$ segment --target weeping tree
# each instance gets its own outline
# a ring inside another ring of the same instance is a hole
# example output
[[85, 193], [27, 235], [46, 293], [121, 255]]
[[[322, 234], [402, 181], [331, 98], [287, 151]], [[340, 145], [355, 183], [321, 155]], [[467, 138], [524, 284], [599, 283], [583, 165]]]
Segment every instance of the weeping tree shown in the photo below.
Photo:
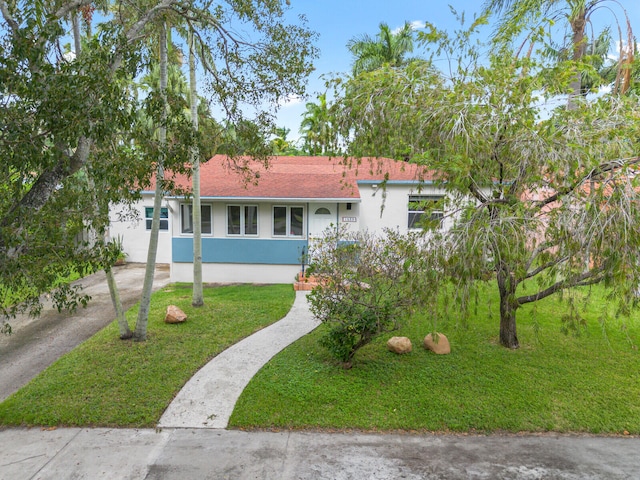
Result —
[[[104, 266], [104, 270], [119, 330], [120, 339], [127, 339], [132, 337], [133, 333], [129, 326], [119, 293], [119, 292], [113, 269], [113, 265], [117, 257], [122, 251], [122, 245], [115, 239], [111, 239], [106, 246], [105, 252], [107, 256]], [[75, 11], [70, 14], [71, 18], [74, 47], [73, 58], [76, 59], [82, 55], [82, 41], [81, 24], [84, 20], [85, 25], [89, 26], [93, 18], [85, 8], [83, 16], [81, 11]], [[86, 177], [87, 185], [96, 204], [96, 217], [107, 212], [99, 212], [100, 205], [96, 198], [96, 192], [95, 183], [86, 167], [81, 171]], [[87, 28], [87, 38], [90, 38], [90, 28]]]
[[[455, 288], [441, 291], [451, 296], [449, 304], [459, 304], [461, 312], [468, 314], [471, 294], [478, 285], [492, 279], [500, 297], [499, 321], [500, 343], [509, 348], [518, 348], [517, 313], [521, 306], [564, 291], [568, 295], [578, 287], [604, 283], [623, 314], [635, 305], [640, 275], [640, 206], [636, 172], [639, 159], [640, 104], [635, 96], [612, 93], [592, 101], [577, 97], [572, 108], [559, 107], [545, 112], [539, 97], [569, 88], [573, 79], [540, 58], [517, 55], [519, 51], [503, 44], [486, 58], [470, 38], [486, 24], [486, 17], [478, 17], [470, 27], [450, 35], [429, 24], [419, 40], [432, 55], [447, 55], [453, 62], [449, 71], [385, 69], [355, 78], [349, 85], [339, 84], [332, 112], [351, 153], [361, 155], [411, 146], [411, 160], [437, 172], [438, 183], [447, 191], [446, 211], [452, 212], [452, 227], [445, 232], [435, 227], [425, 238], [433, 255], [432, 268], [440, 273], [432, 288], [453, 284]], [[575, 309], [567, 322], [579, 322], [578, 313]], [[442, 315], [434, 303], [434, 315]]]

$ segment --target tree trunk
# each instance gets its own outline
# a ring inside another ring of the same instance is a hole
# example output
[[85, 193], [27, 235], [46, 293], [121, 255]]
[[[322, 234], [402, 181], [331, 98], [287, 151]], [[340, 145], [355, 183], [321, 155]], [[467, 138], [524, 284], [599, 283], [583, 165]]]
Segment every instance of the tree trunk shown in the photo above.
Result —
[[160, 145], [160, 153], [157, 161], [155, 193], [152, 223], [142, 295], [133, 339], [137, 341], [146, 341], [148, 320], [153, 282], [155, 271], [159, 232], [161, 207], [163, 198], [164, 168], [164, 161], [166, 142], [167, 99], [166, 94], [168, 80], [167, 75], [167, 43], [166, 24], [162, 21], [160, 31], [160, 93], [165, 107], [163, 113], [160, 126], [158, 130], [158, 141]]
[[497, 278], [500, 296], [500, 344], [508, 348], [515, 349], [519, 348], [519, 344], [516, 329], [516, 312], [519, 306], [515, 297], [516, 284], [512, 274], [508, 270], [505, 266], [498, 267]]
[[120, 339], [124, 340], [132, 338], [133, 334], [129, 327], [119, 294], [112, 268], [105, 268], [105, 270], [107, 281], [118, 324], [119, 328]]
[[[132, 338], [133, 334], [129, 327], [122, 304], [114, 274], [110, 265], [105, 268], [106, 279], [119, 328], [120, 338], [125, 339]], [[76, 60], [80, 59], [82, 48], [80, 27], [79, 12], [75, 11], [71, 13], [72, 19], [73, 32]], [[95, 193], [95, 185], [88, 169], [85, 167], [85, 174], [91, 191]], [[97, 217], [100, 214], [97, 200], [93, 194]]]
[[[193, 281], [192, 304], [195, 308], [204, 305], [203, 291], [202, 268], [202, 253], [201, 220], [200, 177], [200, 167], [198, 146], [194, 145], [192, 148], [192, 161], [193, 175], [192, 179], [193, 193], [192, 209], [193, 223]], [[189, 34], [189, 69], [190, 91], [190, 105], [193, 130], [198, 132], [198, 101], [196, 83], [195, 60], [193, 34], [190, 29]]]
[[[582, 60], [585, 54], [586, 49], [585, 38], [586, 14], [586, 10], [582, 9], [570, 22], [572, 31], [572, 50], [573, 48], [572, 59], [574, 62], [578, 62]], [[574, 75], [570, 85], [570, 90], [567, 109], [576, 109], [575, 98], [581, 95], [581, 72], [576, 66], [575, 69]]]

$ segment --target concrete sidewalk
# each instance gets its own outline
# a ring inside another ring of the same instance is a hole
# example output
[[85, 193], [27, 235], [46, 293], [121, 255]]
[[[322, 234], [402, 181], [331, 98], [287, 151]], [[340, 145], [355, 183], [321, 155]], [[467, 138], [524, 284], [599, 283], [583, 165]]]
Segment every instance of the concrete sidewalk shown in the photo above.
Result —
[[246, 338], [216, 356], [187, 382], [160, 419], [159, 427], [200, 428], [226, 428], [237, 399], [251, 379], [272, 357], [286, 347], [318, 326], [319, 322], [313, 318], [309, 310], [306, 296], [308, 292], [296, 292], [296, 299], [291, 309], [284, 318]]
[[506, 436], [423, 435], [299, 432], [249, 432], [209, 429], [122, 430], [112, 429], [60, 429], [51, 431], [12, 429], [0, 431], [0, 480], [59, 480], [132, 479], [182, 480], [209, 479], [309, 480], [484, 479], [535, 479], [607, 480], [640, 478], [640, 438], [547, 435], [535, 436], [510, 435]]

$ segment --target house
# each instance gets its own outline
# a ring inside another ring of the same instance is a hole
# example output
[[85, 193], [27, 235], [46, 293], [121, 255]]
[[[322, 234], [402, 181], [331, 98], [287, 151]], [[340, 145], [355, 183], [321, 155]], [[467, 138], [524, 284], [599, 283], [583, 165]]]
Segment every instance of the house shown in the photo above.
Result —
[[[380, 231], [386, 227], [405, 232], [419, 228], [419, 221], [426, 214], [440, 220], [443, 216], [434, 202], [444, 196], [444, 191], [433, 184], [432, 172], [423, 172], [415, 165], [384, 159], [367, 159], [347, 161], [341, 158], [317, 157], [272, 157], [268, 168], [258, 163], [251, 165], [249, 180], [234, 169], [226, 156], [216, 156], [201, 166], [201, 193], [203, 282], [220, 282], [290, 283], [299, 271], [310, 243], [331, 225], [343, 225], [346, 229]], [[166, 195], [162, 205], [157, 263], [170, 263], [171, 280], [177, 282], [191, 282], [193, 278], [193, 228], [191, 199], [178, 195]], [[113, 211], [110, 233], [112, 237], [121, 236], [129, 262], [146, 262], [153, 209], [153, 192], [144, 191], [140, 201], [133, 207], [139, 218], [132, 220]], [[176, 184], [190, 190], [190, 178], [175, 177]]]

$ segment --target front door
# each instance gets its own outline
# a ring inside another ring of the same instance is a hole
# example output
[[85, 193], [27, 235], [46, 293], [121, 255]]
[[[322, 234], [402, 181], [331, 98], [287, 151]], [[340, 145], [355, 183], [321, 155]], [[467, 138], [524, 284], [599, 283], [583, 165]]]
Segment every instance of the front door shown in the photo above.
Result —
[[321, 237], [324, 231], [333, 223], [334, 227], [337, 223], [337, 204], [322, 203], [324, 204], [317, 203], [319, 204], [310, 204], [309, 209], [310, 212], [309, 217], [309, 239]]

